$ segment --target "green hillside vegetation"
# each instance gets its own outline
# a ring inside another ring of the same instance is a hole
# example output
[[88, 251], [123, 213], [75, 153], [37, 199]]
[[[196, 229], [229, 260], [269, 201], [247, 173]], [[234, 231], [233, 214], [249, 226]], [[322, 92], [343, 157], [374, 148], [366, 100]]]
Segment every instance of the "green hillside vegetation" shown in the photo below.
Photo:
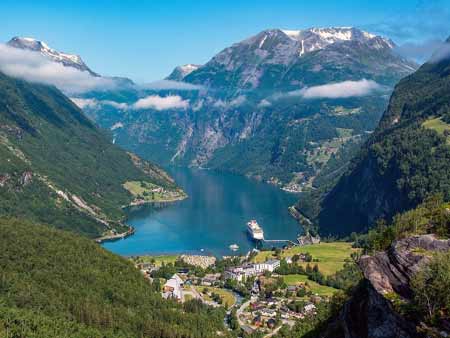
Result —
[[0, 215], [21, 215], [32, 220], [49, 224], [59, 228], [69, 229], [93, 237], [99, 235], [109, 227], [121, 228], [119, 223], [124, 216], [121, 206], [128, 204], [135, 198], [121, 186], [127, 181], [140, 180], [148, 181], [168, 189], [176, 189], [175, 184], [162, 170], [111, 144], [109, 138], [93, 125], [73, 103], [54, 87], [27, 83], [23, 81], [10, 78], [0, 73], [0, 157]]
[[347, 235], [354, 231], [363, 231], [373, 226], [378, 219], [383, 218], [390, 220], [396, 213], [414, 208], [428, 197], [437, 193], [442, 193], [445, 200], [450, 200], [450, 149], [448, 140], [450, 116], [450, 59], [444, 59], [437, 62], [424, 64], [417, 72], [405, 78], [396, 86], [388, 107], [376, 131], [350, 165], [346, 172], [334, 186], [326, 187], [302, 196], [297, 208], [317, 225], [322, 234], [336, 234]]
[[0, 248], [0, 336], [23, 338], [76, 337], [121, 337], [216, 337], [216, 332], [223, 330], [223, 309], [213, 309], [193, 301], [180, 305], [170, 301], [163, 301], [160, 295], [129, 261], [106, 251], [92, 241], [69, 233], [43, 226], [13, 219], [0, 219], [0, 229], [2, 236]]

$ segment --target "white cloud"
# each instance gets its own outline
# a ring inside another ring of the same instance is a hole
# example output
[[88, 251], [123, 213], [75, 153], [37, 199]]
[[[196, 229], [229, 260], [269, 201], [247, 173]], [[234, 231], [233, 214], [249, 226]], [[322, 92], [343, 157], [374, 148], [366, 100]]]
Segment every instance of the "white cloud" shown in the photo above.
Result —
[[304, 88], [300, 90], [289, 92], [286, 96], [299, 96], [307, 99], [324, 98], [344, 98], [365, 96], [370, 94], [375, 91], [381, 89], [380, 85], [374, 81], [365, 79], [357, 81], [346, 81], [335, 83]]
[[225, 102], [223, 100], [219, 99], [217, 100], [213, 103], [213, 105], [214, 107], [219, 108], [223, 108], [227, 106]]
[[89, 109], [94, 109], [98, 108], [99, 104], [99, 103], [96, 99], [92, 99], [74, 98], [70, 98], [80, 109], [91, 108]]
[[192, 84], [184, 82], [169, 80], [158, 80], [160, 81], [150, 82], [152, 83], [143, 84], [140, 86], [144, 89], [157, 90], [185, 90], [190, 91], [195, 90], [199, 90], [203, 88], [203, 86], [197, 85]]
[[72, 101], [81, 109], [98, 109], [102, 107], [100, 106], [111, 106], [117, 109], [121, 110], [125, 110], [129, 108], [128, 104], [124, 103], [120, 103], [115, 101], [107, 100], [88, 99], [80, 98], [71, 98]]
[[71, 67], [67, 67], [55, 62], [49, 60], [37, 52], [23, 50], [0, 44], [0, 70], [7, 75], [32, 82], [36, 82], [55, 86], [68, 93], [78, 93], [96, 89], [105, 89], [115, 87], [115, 82], [111, 79], [91, 76], [88, 72], [83, 72]]
[[188, 108], [189, 104], [189, 100], [184, 100], [178, 95], [171, 95], [163, 97], [156, 95], [152, 95], [145, 98], [140, 99], [135, 103], [131, 106], [135, 109], [147, 109], [149, 108], [157, 110], [180, 109], [184, 109]]
[[271, 106], [271, 102], [266, 99], [264, 99], [260, 101], [258, 105], [258, 107], [262, 108]]
[[238, 106], [239, 106], [245, 103], [247, 99], [246, 96], [242, 95], [240, 95], [229, 102], [229, 106], [233, 107]]
[[127, 103], [120, 103], [115, 101], [107, 100], [101, 100], [103, 101], [98, 101], [103, 105], [108, 105], [113, 107], [117, 109], [124, 110], [128, 109], [129, 107]]

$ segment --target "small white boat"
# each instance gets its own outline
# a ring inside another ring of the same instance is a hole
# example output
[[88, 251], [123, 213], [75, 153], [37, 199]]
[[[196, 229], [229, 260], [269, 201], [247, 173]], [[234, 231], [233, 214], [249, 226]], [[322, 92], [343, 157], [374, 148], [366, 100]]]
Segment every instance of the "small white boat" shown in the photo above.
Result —
[[229, 246], [230, 250], [235, 251], [237, 251], [239, 248], [240, 247], [236, 244], [232, 244]]

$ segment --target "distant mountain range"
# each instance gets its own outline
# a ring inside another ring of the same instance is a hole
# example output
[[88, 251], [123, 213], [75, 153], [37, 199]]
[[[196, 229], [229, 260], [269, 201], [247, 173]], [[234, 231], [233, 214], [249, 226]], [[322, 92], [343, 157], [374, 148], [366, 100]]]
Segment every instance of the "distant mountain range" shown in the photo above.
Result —
[[[395, 54], [395, 45], [391, 40], [353, 28], [314, 28], [296, 31], [273, 29], [264, 31], [225, 49], [204, 65], [189, 64], [177, 67], [166, 79], [172, 81], [168, 86], [160, 88], [129, 86], [120, 86], [111, 90], [86, 92], [74, 97], [88, 115], [101, 127], [112, 130], [117, 143], [152, 161], [163, 164], [174, 164], [205, 167], [231, 171], [266, 181], [297, 191], [334, 179], [342, 173], [351, 157], [368, 134], [375, 128], [386, 105], [391, 89], [398, 80], [414, 71], [417, 65]], [[31, 39], [15, 38], [17, 47], [39, 51], [48, 57], [59, 62], [64, 54], [58, 53], [41, 42], [27, 43]], [[186, 103], [175, 107], [165, 105], [162, 110], [152, 105], [134, 105], [137, 101], [148, 97], [173, 99]], [[66, 60], [65, 65], [79, 69], [79, 63], [72, 64]]]
[[310, 86], [333, 81], [340, 81], [354, 79], [370, 78], [382, 84], [392, 85], [392, 81], [397, 78], [397, 74], [406, 74], [415, 70], [416, 65], [393, 54], [394, 43], [390, 40], [353, 28], [314, 28], [296, 31], [275, 29], [267, 30], [225, 49], [200, 68], [184, 77], [185, 81], [227, 90], [237, 88], [250, 90], [259, 89], [283, 89], [292, 90], [304, 86]]

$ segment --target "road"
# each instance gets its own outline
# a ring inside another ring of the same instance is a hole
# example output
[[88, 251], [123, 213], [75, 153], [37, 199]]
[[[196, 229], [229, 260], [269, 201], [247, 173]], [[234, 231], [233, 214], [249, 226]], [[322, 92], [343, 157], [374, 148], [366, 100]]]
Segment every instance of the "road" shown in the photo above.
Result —
[[240, 317], [240, 316], [244, 310], [246, 308], [250, 305], [251, 301], [251, 300], [248, 301], [242, 304], [236, 312], [237, 319], [240, 327], [241, 327], [247, 324], [243, 323]]

